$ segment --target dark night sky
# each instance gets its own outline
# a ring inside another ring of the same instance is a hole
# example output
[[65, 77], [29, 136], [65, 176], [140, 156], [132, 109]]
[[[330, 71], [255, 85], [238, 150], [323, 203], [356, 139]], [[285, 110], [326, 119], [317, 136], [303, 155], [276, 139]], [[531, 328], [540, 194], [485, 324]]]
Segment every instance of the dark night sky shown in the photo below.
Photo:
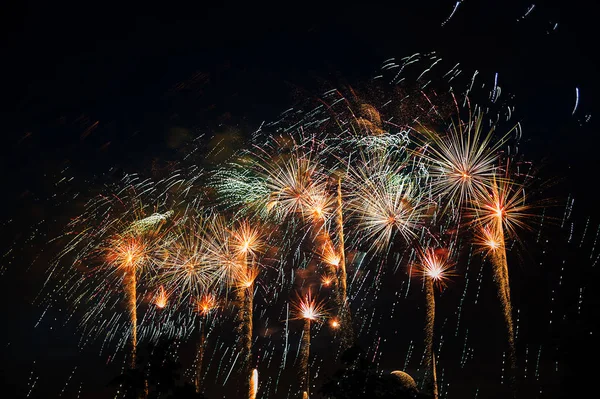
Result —
[[[0, 10], [1, 58], [0, 116], [3, 145], [0, 151], [3, 182], [1, 235], [8, 248], [23, 248], [31, 225], [38, 220], [56, 218], [47, 200], [54, 192], [55, 177], [67, 164], [78, 180], [105, 172], [113, 165], [128, 171], [144, 170], [156, 159], [171, 160], [179, 155], [174, 129], [186, 129], [193, 134], [255, 129], [263, 120], [272, 120], [303, 96], [318, 96], [326, 85], [362, 83], [374, 75], [384, 60], [434, 50], [451, 64], [460, 62], [466, 70], [476, 70], [491, 82], [496, 72], [504, 92], [515, 95], [514, 102], [524, 129], [524, 151], [529, 158], [546, 166], [541, 172], [557, 182], [556, 195], [562, 205], [571, 193], [575, 199], [578, 234], [589, 217], [594, 230], [600, 220], [595, 199], [598, 143], [594, 93], [598, 90], [595, 32], [598, 24], [596, 10], [585, 1], [536, 2], [534, 10], [520, 22], [532, 2], [465, 0], [445, 26], [440, 25], [451, 14], [455, 1], [432, 1], [395, 2], [393, 6], [371, 2], [326, 5], [322, 2], [282, 2], [266, 7], [248, 1], [240, 5], [171, 5], [165, 2], [159, 7], [77, 3], [13, 2]], [[43, 280], [38, 268], [28, 272], [29, 255], [22, 255], [0, 266], [0, 298], [3, 305], [0, 334], [0, 380], [11, 396], [27, 392], [27, 379], [33, 368], [43, 377], [37, 396], [47, 389], [47, 397], [56, 397], [75, 364], [90, 370], [105, 363], [94, 346], [83, 351], [93, 360], [83, 360], [77, 349], [78, 336], [72, 325], [62, 326], [61, 314], [56, 314], [57, 321], [33, 328], [42, 311], [31, 304]], [[563, 387], [591, 376], [577, 354], [590, 351], [589, 319], [574, 317], [561, 333], [534, 341], [548, 346], [561, 345], [571, 352], [565, 359], [569, 371], [553, 383]], [[575, 277], [566, 283], [572, 293], [598, 272], [589, 271], [589, 250], [558, 246], [572, 258]], [[525, 310], [533, 296], [541, 294], [540, 306], [547, 306], [548, 291], [542, 288], [520, 295]], [[544, 271], [522, 272], [524, 281], [535, 281]], [[567, 310], [578, 297], [558, 296]], [[598, 297], [589, 286], [586, 304], [598, 303]], [[572, 115], [577, 87], [581, 95], [578, 110]], [[100, 372], [101, 386], [110, 378], [111, 371]], [[554, 285], [555, 274], [540, 279]], [[565, 397], [555, 388], [555, 394], [541, 397]], [[397, 356], [406, 356], [404, 343]], [[588, 262], [577, 271], [577, 261]], [[544, 249], [534, 248], [532, 258]]]

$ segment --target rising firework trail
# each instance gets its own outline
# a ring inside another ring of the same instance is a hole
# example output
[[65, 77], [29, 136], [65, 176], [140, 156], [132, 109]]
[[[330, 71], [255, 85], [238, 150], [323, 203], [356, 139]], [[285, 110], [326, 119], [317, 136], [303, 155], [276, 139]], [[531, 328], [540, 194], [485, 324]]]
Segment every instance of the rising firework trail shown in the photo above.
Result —
[[151, 216], [150, 217], [136, 221], [123, 233], [117, 234], [111, 238], [106, 250], [106, 262], [124, 273], [123, 282], [126, 295], [131, 325], [131, 355], [130, 364], [131, 368], [136, 368], [136, 356], [138, 339], [137, 296], [138, 276], [146, 269], [151, 267], [157, 262], [156, 258], [159, 254], [163, 241], [164, 235], [161, 235], [160, 225], [164, 222]]
[[237, 300], [239, 305], [237, 315], [239, 323], [238, 327], [240, 334], [241, 347], [244, 356], [243, 361], [242, 374], [244, 377], [244, 385], [247, 385], [248, 398], [255, 397], [255, 388], [252, 384], [253, 378], [253, 372], [250, 371], [252, 366], [253, 313], [255, 281], [258, 275], [259, 270], [255, 257], [258, 251], [262, 249], [263, 244], [258, 230], [254, 227], [245, 219], [231, 232], [233, 251], [238, 254], [241, 270], [239, 274], [236, 289]]
[[479, 230], [476, 241], [486, 249], [491, 258], [493, 269], [494, 279], [496, 283], [507, 330], [509, 349], [509, 362], [511, 370], [511, 378], [514, 386], [516, 366], [516, 359], [514, 329], [512, 314], [512, 307], [510, 293], [510, 284], [506, 248], [506, 237], [516, 237], [516, 228], [526, 228], [525, 220], [533, 216], [529, 212], [531, 207], [525, 203], [525, 195], [523, 189], [515, 183], [505, 178], [503, 179], [493, 179], [490, 190], [479, 198], [473, 210]]
[[340, 259], [339, 264], [339, 271], [338, 275], [339, 281], [338, 285], [340, 290], [340, 302], [341, 307], [339, 308], [342, 337], [342, 341], [343, 349], [349, 348], [352, 344], [354, 340], [354, 335], [352, 323], [351, 313], [347, 297], [347, 278], [345, 253], [344, 234], [343, 203], [341, 178], [338, 179], [337, 196], [337, 220], [339, 247], [338, 251]]
[[295, 315], [294, 319], [304, 321], [302, 339], [300, 353], [300, 365], [299, 369], [300, 387], [300, 391], [303, 397], [308, 397], [310, 390], [310, 372], [309, 365], [311, 337], [311, 322], [321, 322], [326, 314], [323, 301], [318, 301], [312, 297], [310, 290], [303, 298], [298, 294], [296, 300], [292, 303]]
[[425, 366], [428, 371], [430, 379], [429, 385], [434, 399], [438, 399], [438, 392], [437, 375], [435, 359], [435, 355], [433, 347], [435, 318], [435, 298], [434, 285], [444, 286], [449, 275], [448, 270], [451, 266], [447, 256], [446, 251], [436, 251], [432, 249], [428, 249], [420, 253], [420, 262], [417, 266], [424, 279], [426, 301], [425, 345], [426, 347], [425, 360]]
[[250, 382], [250, 398], [248, 399], [256, 399], [258, 390], [258, 371], [257, 369], [253, 369]]
[[206, 336], [206, 327], [210, 313], [216, 308], [216, 300], [214, 296], [210, 294], [205, 294], [197, 303], [198, 312], [201, 316], [199, 330], [199, 341], [197, 345], [197, 353], [196, 366], [194, 378], [195, 390], [197, 394], [202, 392], [202, 370], [204, 357]]

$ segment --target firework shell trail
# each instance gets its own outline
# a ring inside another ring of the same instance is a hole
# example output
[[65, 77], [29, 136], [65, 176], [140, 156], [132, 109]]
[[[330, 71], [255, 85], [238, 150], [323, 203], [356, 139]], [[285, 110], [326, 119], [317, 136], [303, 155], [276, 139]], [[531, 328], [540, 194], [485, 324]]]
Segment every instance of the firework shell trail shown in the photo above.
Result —
[[197, 355], [195, 372], [194, 377], [194, 384], [196, 393], [202, 393], [202, 370], [204, 357], [205, 343], [206, 338], [205, 335], [205, 328], [206, 318], [200, 322], [200, 332], [199, 330], [200, 337], [197, 346]]
[[516, 360], [516, 353], [514, 337], [514, 327], [512, 313], [512, 306], [510, 296], [510, 287], [505, 242], [502, 223], [497, 223], [498, 237], [501, 240], [497, 249], [492, 253], [492, 261], [494, 273], [494, 277], [498, 290], [498, 296], [501, 303], [502, 311], [506, 326], [509, 349], [509, 365], [511, 369], [511, 380], [515, 378]]
[[498, 289], [498, 297], [501, 303], [504, 320], [507, 329], [510, 373], [510, 378], [513, 389], [513, 394], [516, 394], [516, 354], [510, 290], [510, 283], [506, 247], [506, 241], [508, 237], [517, 237], [516, 232], [517, 228], [529, 228], [525, 221], [535, 216], [530, 213], [532, 206], [525, 203], [524, 187], [512, 181], [507, 177], [503, 178], [493, 178], [490, 190], [479, 198], [474, 209], [474, 221], [482, 231], [482, 236], [479, 240], [486, 246], [491, 255], [494, 278]]
[[238, 312], [238, 324], [240, 347], [243, 357], [241, 372], [244, 384], [244, 391], [248, 393], [251, 397], [252, 387], [249, 385], [251, 380], [252, 354], [253, 310], [253, 296], [254, 284], [250, 282], [250, 285], [237, 290], [237, 299], [239, 303]]
[[258, 370], [253, 368], [252, 373], [252, 374], [250, 378], [250, 395], [249, 399], [255, 399], [257, 398], [258, 388]]
[[209, 315], [215, 310], [217, 304], [215, 297], [211, 294], [204, 294], [201, 298], [197, 300], [197, 310], [200, 315], [199, 338], [197, 346], [197, 352], [196, 365], [194, 375], [194, 382], [196, 393], [202, 393], [202, 376], [204, 359], [204, 355], [206, 350], [206, 330], [209, 319]]
[[426, 305], [425, 342], [426, 347], [425, 366], [430, 374], [430, 379], [429, 383], [434, 399], [438, 399], [438, 393], [436, 377], [436, 366], [434, 358], [433, 340], [435, 317], [435, 299], [433, 281], [431, 278], [425, 278]]
[[347, 282], [346, 261], [345, 252], [344, 229], [343, 208], [342, 185], [341, 178], [338, 179], [337, 196], [337, 220], [339, 247], [340, 260], [339, 275], [339, 283], [341, 308], [339, 309], [340, 317], [343, 350], [351, 347], [354, 341], [354, 334], [350, 307], [348, 302], [347, 293]]
[[303, 393], [308, 393], [310, 385], [310, 375], [309, 362], [310, 356], [311, 334], [311, 321], [308, 317], [304, 320], [304, 324], [302, 340], [302, 348], [300, 352], [300, 381], [301, 389]]
[[303, 320], [303, 330], [299, 358], [300, 356], [298, 373], [300, 384], [300, 394], [308, 394], [310, 391], [310, 369], [309, 364], [310, 356], [311, 334], [311, 322], [320, 322], [325, 317], [327, 312], [324, 309], [324, 301], [318, 301], [314, 298], [309, 290], [307, 294], [302, 298], [298, 293], [295, 300], [292, 304], [294, 309], [295, 319]]
[[135, 370], [136, 366], [137, 342], [137, 281], [136, 272], [135, 271], [131, 272], [127, 272], [127, 276], [125, 278], [126, 284], [126, 288], [128, 299], [128, 303], [130, 315], [132, 332], [131, 333], [131, 356], [130, 367]]
[[434, 398], [438, 398], [437, 374], [433, 344], [434, 340], [435, 312], [435, 285], [444, 286], [448, 278], [452, 274], [448, 271], [452, 265], [448, 260], [448, 255], [446, 250], [435, 250], [430, 248], [424, 251], [419, 250], [420, 258], [417, 268], [424, 279], [424, 284], [426, 300], [426, 316], [424, 332], [425, 334], [425, 366], [429, 376], [428, 384]]

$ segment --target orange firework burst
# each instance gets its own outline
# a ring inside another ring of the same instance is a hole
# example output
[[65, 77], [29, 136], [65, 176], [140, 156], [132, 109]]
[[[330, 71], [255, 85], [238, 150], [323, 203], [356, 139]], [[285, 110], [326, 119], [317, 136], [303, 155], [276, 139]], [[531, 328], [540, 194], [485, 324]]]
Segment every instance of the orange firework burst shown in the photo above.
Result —
[[453, 275], [449, 271], [454, 264], [448, 260], [448, 254], [446, 250], [435, 250], [430, 248], [419, 253], [419, 262], [417, 265], [418, 272], [425, 278], [430, 280], [439, 287], [444, 287], [449, 277]]
[[447, 280], [450, 275], [448, 271], [452, 264], [448, 259], [448, 250], [435, 250], [431, 248], [420, 252], [419, 259], [418, 270], [425, 280], [424, 282], [426, 295], [426, 312], [425, 335], [426, 354], [425, 359], [426, 367], [429, 373], [429, 382], [434, 399], [438, 399], [438, 390], [436, 378], [436, 374], [435, 357], [433, 347], [433, 340], [435, 316], [435, 304], [434, 285], [441, 287], [445, 286]]
[[328, 265], [335, 268], [339, 267], [342, 257], [334, 247], [331, 239], [327, 239], [323, 245], [323, 248], [321, 256], [321, 260]]
[[150, 242], [143, 237], [118, 234], [114, 236], [110, 241], [107, 250], [106, 259], [107, 263], [121, 269], [126, 273], [140, 273], [143, 268], [150, 267], [155, 264], [155, 260], [153, 251], [155, 248], [151, 247]]
[[296, 299], [292, 302], [293, 312], [295, 317], [291, 320], [304, 320], [304, 327], [300, 355], [300, 367], [299, 374], [300, 378], [301, 392], [309, 393], [309, 385], [310, 375], [309, 366], [310, 348], [311, 326], [311, 322], [322, 322], [327, 313], [324, 308], [324, 302], [313, 298], [310, 289], [307, 294], [303, 297], [296, 293]]
[[508, 178], [503, 179], [493, 179], [490, 189], [478, 199], [472, 210], [474, 217], [474, 222], [478, 225], [480, 230], [476, 235], [476, 242], [486, 248], [491, 255], [494, 277], [496, 283], [508, 334], [509, 356], [509, 364], [513, 372], [511, 378], [514, 385], [514, 371], [516, 367], [516, 356], [510, 287], [506, 248], [506, 242], [507, 236], [517, 239], [516, 228], [527, 228], [526, 220], [534, 216], [528, 212], [531, 207], [525, 202], [526, 198], [523, 187], [512, 182]]
[[254, 255], [262, 250], [264, 246], [264, 242], [261, 238], [260, 230], [256, 227], [251, 225], [248, 220], [242, 220], [231, 232], [232, 244], [234, 252], [244, 256], [249, 255]]
[[337, 318], [334, 318], [330, 320], [330, 324], [331, 328], [336, 329], [338, 329], [340, 327], [340, 323]]
[[321, 277], [321, 284], [326, 287], [327, 287], [331, 286], [333, 282], [334, 282], [336, 277], [334, 274], [330, 273], [324, 273]]
[[475, 235], [475, 243], [479, 246], [481, 251], [487, 252], [489, 254], [493, 254], [497, 251], [502, 249], [503, 245], [503, 238], [499, 236], [498, 229], [494, 228], [492, 222], [484, 225], [478, 226]]
[[206, 316], [211, 312], [217, 308], [217, 301], [214, 295], [210, 294], [205, 294], [200, 298], [196, 301], [197, 310], [201, 315]]
[[296, 298], [292, 303], [295, 317], [290, 320], [298, 320], [302, 319], [319, 322], [326, 318], [327, 312], [325, 309], [325, 301], [314, 299], [310, 290], [309, 290], [307, 294], [302, 297], [297, 293]]
[[160, 228], [166, 219], [164, 215], [155, 214], [149, 217], [136, 220], [122, 232], [113, 235], [108, 241], [107, 246], [103, 248], [106, 265], [122, 271], [124, 276], [123, 283], [126, 294], [131, 323], [131, 341], [132, 345], [131, 362], [131, 367], [135, 368], [136, 362], [137, 340], [137, 291], [138, 279], [140, 275], [152, 269], [160, 262], [162, 250], [165, 245], [166, 232]]
[[324, 183], [317, 184], [314, 184], [307, 192], [305, 201], [305, 205], [302, 210], [303, 216], [307, 219], [317, 222], [322, 222], [327, 220], [330, 216], [335, 208], [335, 198], [328, 194]]
[[470, 209], [474, 217], [474, 223], [484, 226], [489, 226], [491, 229], [496, 230], [496, 234], [504, 236], [505, 233], [512, 237], [516, 237], [516, 228], [528, 228], [526, 220], [534, 216], [530, 212], [531, 206], [526, 203], [526, 195], [523, 187], [513, 182], [506, 178], [500, 179], [493, 178], [489, 190], [479, 195], [474, 202], [474, 206]]
[[165, 308], [167, 304], [169, 296], [162, 285], [159, 288], [159, 289], [154, 302], [157, 307], [161, 309]]
[[202, 317], [200, 324], [200, 339], [197, 346], [197, 350], [196, 369], [194, 379], [196, 393], [200, 393], [201, 391], [202, 370], [206, 338], [205, 334], [206, 324], [207, 323], [209, 314], [217, 308], [217, 299], [211, 294], [209, 293], [204, 295], [196, 301], [197, 311]]
[[312, 218], [324, 217], [327, 213], [327, 198], [323, 194], [322, 186], [326, 179], [323, 168], [318, 159], [314, 159], [315, 152], [304, 146], [304, 140], [288, 135], [273, 136], [267, 143], [248, 151], [225, 169], [220, 170], [215, 176], [219, 193], [231, 204], [239, 207], [244, 211], [253, 213], [263, 218], [273, 218], [279, 221], [289, 216], [300, 215]]

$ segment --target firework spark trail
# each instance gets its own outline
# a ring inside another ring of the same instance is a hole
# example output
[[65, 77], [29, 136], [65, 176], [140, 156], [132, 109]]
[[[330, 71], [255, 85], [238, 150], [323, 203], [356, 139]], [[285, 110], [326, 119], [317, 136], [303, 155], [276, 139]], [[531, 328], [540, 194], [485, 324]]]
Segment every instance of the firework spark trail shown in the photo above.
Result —
[[300, 353], [300, 385], [302, 393], [307, 395], [309, 391], [310, 376], [309, 363], [310, 354], [311, 322], [311, 318], [305, 318], [304, 321], [303, 333], [302, 342], [302, 347]]
[[250, 378], [250, 395], [249, 399], [256, 399], [258, 390], [258, 373], [257, 369], [253, 369], [252, 374]]
[[433, 279], [429, 278], [425, 278], [426, 304], [426, 319], [425, 330], [426, 340], [425, 338], [426, 347], [425, 366], [427, 370], [429, 370], [431, 377], [430, 383], [434, 399], [438, 399], [438, 390], [437, 386], [434, 354], [433, 345], [433, 340], [435, 316], [435, 300], [433, 284]]
[[237, 257], [236, 261], [239, 265], [239, 271], [236, 275], [236, 279], [234, 287], [238, 305], [237, 314], [240, 345], [243, 356], [242, 361], [241, 371], [243, 378], [243, 390], [247, 393], [248, 397], [252, 397], [253, 393], [253, 387], [251, 386], [252, 376], [252, 362], [253, 316], [255, 281], [258, 275], [259, 270], [255, 258], [255, 254], [259, 251], [263, 249], [263, 243], [258, 229], [250, 225], [248, 221], [244, 220], [230, 231], [230, 244], [232, 251]]
[[344, 234], [343, 203], [341, 177], [338, 179], [337, 196], [338, 233], [340, 261], [339, 284], [341, 291], [341, 300], [340, 319], [342, 334], [342, 341], [344, 349], [350, 347], [354, 341], [354, 333], [352, 323], [351, 311], [349, 305], [347, 297], [347, 279], [346, 264], [345, 249]]
[[452, 265], [448, 260], [448, 256], [447, 251], [438, 250], [437, 252], [433, 249], [428, 249], [424, 251], [420, 251], [418, 269], [424, 280], [426, 300], [425, 344], [425, 367], [429, 374], [429, 383], [434, 399], [438, 399], [437, 373], [433, 346], [435, 318], [435, 299], [434, 284], [444, 286], [448, 277], [452, 275], [448, 270]]
[[136, 366], [137, 340], [137, 280], [135, 271], [128, 271], [126, 278], [126, 289], [128, 297], [128, 301], [131, 323], [131, 354], [130, 367], [135, 370]]
[[237, 293], [240, 304], [238, 312], [239, 326], [240, 334], [239, 338], [243, 354], [241, 373], [243, 377], [244, 385], [244, 391], [249, 393], [250, 398], [252, 395], [252, 388], [250, 385], [252, 361], [252, 342], [253, 320], [253, 297], [254, 285], [252, 281], [250, 285], [242, 289], [238, 289]]
[[509, 364], [512, 371], [511, 378], [515, 378], [514, 373], [516, 366], [516, 354], [514, 338], [514, 331], [512, 313], [512, 307], [510, 297], [510, 290], [507, 259], [506, 254], [505, 241], [502, 224], [500, 221], [496, 227], [498, 230], [497, 237], [500, 241], [497, 250], [493, 251], [492, 260], [494, 276], [498, 289], [498, 296], [501, 302], [502, 310], [507, 330], [509, 349]]
[[508, 339], [508, 359], [510, 371], [510, 379], [513, 390], [513, 395], [516, 395], [516, 358], [514, 329], [507, 258], [506, 247], [507, 236], [515, 236], [517, 227], [526, 228], [525, 220], [533, 216], [527, 212], [532, 207], [525, 204], [525, 199], [522, 188], [507, 179], [498, 180], [494, 179], [489, 193], [479, 199], [480, 214], [475, 220], [480, 226], [481, 232], [479, 240], [491, 255], [494, 278], [498, 291], [498, 297], [501, 303], [503, 316], [506, 324]]
[[196, 367], [195, 371], [194, 380], [195, 389], [196, 393], [202, 393], [202, 384], [201, 386], [202, 378], [202, 370], [204, 357], [205, 343], [205, 327], [206, 319], [200, 322], [200, 338], [197, 347], [197, 352]]
[[197, 309], [200, 315], [200, 322], [199, 331], [200, 337], [197, 346], [197, 353], [196, 366], [194, 374], [194, 382], [196, 393], [202, 393], [202, 373], [204, 360], [204, 356], [206, 349], [206, 329], [211, 312], [216, 309], [217, 303], [215, 297], [211, 294], [205, 294], [197, 301]]
[[298, 371], [300, 383], [300, 392], [304, 395], [308, 395], [310, 391], [310, 370], [309, 366], [311, 335], [311, 326], [312, 322], [320, 322], [325, 316], [324, 305], [324, 301], [318, 301], [312, 297], [310, 289], [306, 296], [302, 297], [297, 293], [296, 299], [293, 303], [295, 319], [300, 319], [304, 321], [302, 338], [299, 350], [300, 365]]

